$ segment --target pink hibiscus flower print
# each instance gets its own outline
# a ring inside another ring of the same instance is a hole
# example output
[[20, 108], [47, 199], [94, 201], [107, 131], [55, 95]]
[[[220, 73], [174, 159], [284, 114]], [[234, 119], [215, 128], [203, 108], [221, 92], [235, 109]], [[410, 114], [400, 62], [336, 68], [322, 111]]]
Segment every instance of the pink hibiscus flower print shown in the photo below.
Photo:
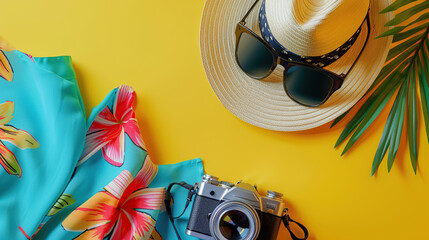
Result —
[[3, 142], [8, 142], [16, 146], [21, 149], [31, 148], [35, 148], [39, 147], [39, 143], [27, 132], [23, 130], [18, 129], [13, 126], [8, 124], [13, 117], [12, 115], [14, 111], [14, 103], [9, 101], [6, 102], [0, 105], [0, 163], [7, 172], [12, 175], [18, 175], [20, 178], [22, 174], [22, 170], [13, 152], [8, 149]]
[[142, 139], [133, 108], [135, 101], [135, 92], [130, 86], [120, 86], [117, 91], [112, 111], [107, 107], [103, 109], [95, 119], [88, 131], [86, 137], [84, 150], [78, 164], [79, 165], [83, 163], [99, 150], [102, 149], [102, 153], [107, 162], [115, 166], [122, 166], [124, 160], [125, 138], [125, 134], [127, 134], [135, 145], [145, 150], [146, 148]]
[[13, 70], [8, 59], [2, 50], [0, 50], [0, 77], [1, 77], [8, 81], [12, 81], [13, 77]]
[[104, 191], [99, 192], [92, 197], [71, 213], [62, 223], [63, 228], [69, 231], [83, 231], [75, 240], [101, 240], [106, 238], [113, 240], [132, 240], [149, 239], [156, 222], [145, 210], [159, 210], [163, 202], [165, 189], [161, 188], [152, 189], [147, 187], [157, 173], [157, 168], [148, 157], [147, 157], [141, 169], [134, 180], [130, 172], [127, 170], [122, 171], [115, 179], [106, 186]]

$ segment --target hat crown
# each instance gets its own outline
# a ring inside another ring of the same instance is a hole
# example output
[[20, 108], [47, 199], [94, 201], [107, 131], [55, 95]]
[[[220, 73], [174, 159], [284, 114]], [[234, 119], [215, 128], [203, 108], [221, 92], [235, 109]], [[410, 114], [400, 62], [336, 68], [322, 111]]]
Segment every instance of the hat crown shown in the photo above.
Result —
[[265, 0], [265, 9], [267, 21], [271, 31], [276, 40], [288, 50], [303, 56], [320, 56], [334, 50], [346, 42], [357, 30], [361, 25], [365, 18], [369, 5], [369, 0], [285, 0]]

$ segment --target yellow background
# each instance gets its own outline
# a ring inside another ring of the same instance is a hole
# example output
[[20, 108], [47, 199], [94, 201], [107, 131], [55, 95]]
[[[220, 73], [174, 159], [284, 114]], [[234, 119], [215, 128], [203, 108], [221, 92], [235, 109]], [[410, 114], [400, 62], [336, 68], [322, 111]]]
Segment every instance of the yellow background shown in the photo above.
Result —
[[[129, 84], [135, 88], [138, 98], [137, 114], [143, 134], [153, 160], [158, 164], [173, 163], [198, 157], [203, 159], [206, 172], [226, 180], [235, 181], [242, 179], [250, 183], [256, 183], [262, 191], [270, 189], [282, 192], [293, 217], [305, 224], [309, 228], [312, 240], [353, 239], [429, 239], [429, 206], [428, 171], [429, 148], [424, 132], [424, 125], [420, 124], [419, 168], [417, 175], [413, 173], [406, 144], [403, 144], [390, 174], [384, 161], [375, 177], [370, 177], [371, 163], [389, 111], [385, 111], [347, 156], [340, 157], [342, 149], [332, 149], [344, 125], [330, 129], [328, 125], [309, 131], [290, 133], [275, 132], [258, 128], [241, 121], [225, 109], [213, 93], [204, 73], [199, 53], [199, 27], [204, 1], [143, 0], [123, 1], [79, 0], [67, 1], [49, 0], [29, 1], [1, 1], [1, 17], [0, 34], [22, 51], [38, 56], [72, 55], [87, 113], [101, 101], [109, 91], [121, 84]], [[279, 239], [290, 239], [283, 227]]]

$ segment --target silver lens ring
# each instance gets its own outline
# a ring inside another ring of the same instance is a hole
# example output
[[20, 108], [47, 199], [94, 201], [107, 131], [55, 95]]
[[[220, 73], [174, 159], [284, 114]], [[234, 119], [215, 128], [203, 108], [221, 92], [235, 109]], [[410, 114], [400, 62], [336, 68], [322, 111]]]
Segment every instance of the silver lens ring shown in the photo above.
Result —
[[224, 221], [225, 216], [232, 212], [237, 212], [246, 217], [248, 222], [248, 230], [246, 229], [247, 233], [243, 236], [240, 237], [240, 239], [245, 240], [252, 240], [256, 239], [259, 234], [260, 228], [260, 220], [258, 215], [255, 209], [249, 205], [241, 202], [233, 201], [229, 201], [222, 203], [215, 208], [210, 217], [209, 224], [210, 230], [212, 237], [218, 240], [231, 240], [222, 233], [221, 225], [221, 221]]

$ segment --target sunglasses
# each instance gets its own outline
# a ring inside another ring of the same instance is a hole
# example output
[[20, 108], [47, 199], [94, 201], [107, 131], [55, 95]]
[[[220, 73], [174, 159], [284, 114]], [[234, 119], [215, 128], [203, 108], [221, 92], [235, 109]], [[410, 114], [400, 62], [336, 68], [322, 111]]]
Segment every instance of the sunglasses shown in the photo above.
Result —
[[245, 26], [247, 18], [260, 0], [256, 0], [240, 22], [237, 24], [235, 32], [236, 36], [236, 46], [235, 55], [236, 61], [241, 69], [249, 76], [255, 79], [261, 80], [269, 76], [279, 64], [284, 67], [283, 80], [283, 85], [286, 93], [291, 99], [299, 104], [310, 107], [316, 107], [325, 103], [332, 94], [341, 87], [345, 79], [353, 68], [361, 55], [368, 41], [370, 32], [369, 13], [369, 8], [365, 20], [368, 28], [365, 42], [359, 54], [347, 72], [338, 74], [325, 69], [317, 65], [311, 64], [305, 62], [295, 61], [289, 58], [282, 57], [267, 41]]

